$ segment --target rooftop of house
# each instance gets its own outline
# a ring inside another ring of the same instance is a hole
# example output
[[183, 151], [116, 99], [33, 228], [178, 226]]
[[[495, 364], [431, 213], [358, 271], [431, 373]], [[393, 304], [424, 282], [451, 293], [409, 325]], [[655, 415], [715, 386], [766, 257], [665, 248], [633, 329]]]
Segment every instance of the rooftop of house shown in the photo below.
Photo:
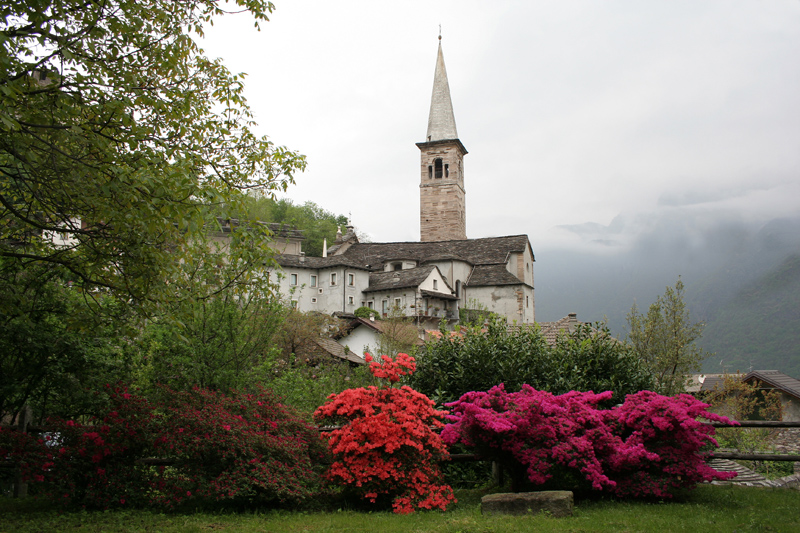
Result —
[[557, 321], [547, 322], [538, 322], [542, 334], [549, 345], [555, 345], [557, 339], [560, 332], [564, 331], [567, 333], [571, 333], [582, 323], [577, 320], [577, 313], [569, 313], [568, 315]]
[[333, 339], [320, 336], [315, 342], [320, 348], [332, 356], [345, 360], [349, 362], [363, 365], [367, 363], [364, 358], [359, 356], [344, 346], [338, 343]]
[[776, 370], [760, 370], [756, 371], [751, 371], [741, 379], [745, 382], [756, 380], [768, 385], [772, 388], [780, 390], [785, 393], [794, 397], [800, 400], [800, 381]]
[[369, 287], [363, 292], [368, 292], [406, 288], [415, 288], [428, 278], [431, 273], [436, 267], [432, 265], [402, 270], [383, 272], [374, 272], [369, 275]]
[[256, 224], [267, 227], [273, 238], [305, 240], [303, 231], [296, 229], [296, 227], [285, 224], [277, 223], [269, 223], [256, 220], [254, 221], [241, 221], [238, 219], [225, 219], [217, 217], [217, 221], [220, 227], [218, 231], [224, 234], [231, 233], [232, 230], [242, 224]]
[[476, 265], [466, 283], [466, 285], [472, 287], [506, 285], [519, 285], [523, 283], [520, 279], [515, 276], [508, 271], [505, 264], [493, 264], [489, 265]]

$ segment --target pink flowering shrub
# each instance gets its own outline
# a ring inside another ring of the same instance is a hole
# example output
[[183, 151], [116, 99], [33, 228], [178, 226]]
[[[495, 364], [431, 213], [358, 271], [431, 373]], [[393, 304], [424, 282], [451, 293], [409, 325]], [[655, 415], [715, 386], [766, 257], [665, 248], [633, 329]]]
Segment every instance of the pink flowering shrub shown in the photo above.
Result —
[[512, 476], [512, 490], [519, 490], [525, 478], [537, 485], [545, 483], [557, 469], [572, 471], [587, 481], [593, 489], [606, 491], [622, 496], [646, 496], [669, 497], [678, 487], [691, 487], [701, 481], [730, 478], [730, 474], [718, 472], [705, 465], [703, 448], [708, 445], [715, 446], [712, 426], [695, 421], [698, 416], [711, 420], [728, 420], [706, 411], [708, 406], [687, 395], [670, 398], [647, 392], [630, 395], [622, 406], [608, 411], [598, 409], [597, 405], [612, 398], [610, 391], [599, 394], [571, 392], [558, 396], [524, 385], [518, 393], [508, 393], [501, 384], [486, 392], [469, 392], [457, 401], [446, 405], [453, 410], [447, 418], [450, 422], [441, 433], [446, 444], [462, 443], [500, 462]]
[[[687, 394], [668, 397], [648, 391], [642, 391], [628, 396], [622, 405], [605, 412], [607, 425], [621, 440], [620, 452], [608, 458], [605, 468], [609, 476], [617, 482], [612, 492], [619, 496], [643, 496], [670, 497], [676, 489], [694, 487], [697, 483], [735, 477], [734, 472], [717, 472], [706, 463], [710, 449], [718, 447], [714, 437], [715, 427], [697, 420], [701, 418], [711, 421], [731, 423], [728, 418], [707, 411], [708, 405]], [[622, 450], [642, 447], [647, 451], [646, 455], [636, 456], [623, 454]]]
[[[105, 415], [86, 424], [68, 420], [49, 420], [46, 425], [53, 430], [40, 438], [28, 437], [12, 439], [0, 433], [0, 461], [8, 457], [23, 466], [23, 474], [29, 483], [42, 483], [40, 492], [62, 503], [94, 508], [154, 505], [171, 508], [184, 504], [298, 502], [311, 497], [320, 486], [321, 474], [314, 469], [326, 451], [314, 428], [300, 419], [265, 391], [252, 394], [233, 393], [229, 395], [198, 390], [186, 394], [164, 389], [159, 403], [153, 404], [121, 387], [110, 392], [111, 407]], [[160, 466], [142, 460], [160, 458]]]
[[[328, 443], [334, 459], [327, 475], [328, 479], [353, 489], [363, 498], [374, 503], [381, 496], [391, 497], [393, 509], [396, 513], [408, 513], [421, 509], [446, 509], [448, 504], [455, 501], [451, 487], [443, 483], [443, 477], [437, 462], [448, 457], [446, 449], [435, 429], [442, 428], [441, 417], [444, 413], [435, 410], [433, 402], [425, 396], [406, 386], [396, 388], [389, 386], [350, 389], [330, 396], [327, 403], [316, 410], [314, 417], [319, 424], [341, 424], [341, 428], [327, 433]], [[414, 371], [415, 363], [412, 357], [401, 353], [394, 359], [383, 355], [381, 364], [366, 355], [373, 374], [391, 384]]]

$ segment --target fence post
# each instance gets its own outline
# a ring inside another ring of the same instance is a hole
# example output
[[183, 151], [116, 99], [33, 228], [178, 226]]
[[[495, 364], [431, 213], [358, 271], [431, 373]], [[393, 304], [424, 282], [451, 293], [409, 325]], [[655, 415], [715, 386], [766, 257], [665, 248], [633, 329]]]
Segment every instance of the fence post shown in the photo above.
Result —
[[505, 482], [504, 475], [504, 470], [501, 464], [496, 461], [492, 461], [491, 465], [492, 469], [493, 482], [499, 487], [503, 486]]
[[[23, 481], [21, 471], [17, 468], [15, 479], [13, 497], [16, 498], [23, 498], [27, 496], [28, 488], [28, 484]], [[21, 410], [18, 420], [18, 428], [20, 432], [25, 433], [27, 432], [27, 428], [32, 418], [32, 412], [30, 407], [26, 403]]]

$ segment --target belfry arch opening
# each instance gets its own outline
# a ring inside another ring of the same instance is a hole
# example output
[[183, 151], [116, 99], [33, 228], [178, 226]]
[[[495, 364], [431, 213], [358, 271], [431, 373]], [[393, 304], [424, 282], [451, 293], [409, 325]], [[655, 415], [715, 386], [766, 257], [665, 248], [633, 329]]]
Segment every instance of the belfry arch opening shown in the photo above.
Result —
[[434, 161], [434, 177], [440, 180], [443, 176], [443, 163], [441, 158], [436, 158]]

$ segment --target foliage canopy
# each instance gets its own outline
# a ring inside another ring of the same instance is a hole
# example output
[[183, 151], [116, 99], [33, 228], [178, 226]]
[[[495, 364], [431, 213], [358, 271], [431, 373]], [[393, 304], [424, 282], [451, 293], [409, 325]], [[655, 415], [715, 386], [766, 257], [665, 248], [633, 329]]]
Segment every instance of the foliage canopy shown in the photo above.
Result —
[[523, 384], [555, 394], [563, 394], [572, 390], [600, 392], [610, 390], [615, 394], [612, 403], [622, 401], [626, 395], [650, 388], [654, 384], [646, 369], [627, 345], [614, 338], [603, 324], [583, 325], [571, 333], [563, 332], [553, 347], [548, 345], [538, 327], [508, 327], [502, 318], [495, 316], [489, 319], [485, 328], [468, 327], [455, 334], [442, 331], [440, 339], [428, 342], [418, 353], [418, 368], [409, 381], [416, 389], [442, 403], [456, 400], [469, 391], [486, 391], [502, 382], [509, 391], [519, 391]]
[[[210, 223], [209, 206], [223, 206], [225, 212], [237, 212], [248, 191], [257, 190], [269, 195], [292, 184], [294, 172], [304, 169], [305, 158], [252, 133], [254, 122], [243, 94], [243, 74], [232, 74], [217, 60], [208, 59], [190, 34], [203, 35], [204, 26], [227, 11], [216, 0], [116, 0], [31, 0], [0, 5], [0, 256], [64, 267], [78, 284], [88, 289], [104, 288], [136, 302], [176, 297], [185, 283], [160, 283], [181, 275], [178, 257], [209, 253], [203, 244]], [[262, 227], [241, 227], [226, 253], [240, 273], [263, 261], [267, 236]], [[234, 0], [235, 6], [251, 13], [257, 25], [266, 20], [274, 5], [264, 0]], [[226, 283], [239, 283], [243, 278], [235, 273]]]

